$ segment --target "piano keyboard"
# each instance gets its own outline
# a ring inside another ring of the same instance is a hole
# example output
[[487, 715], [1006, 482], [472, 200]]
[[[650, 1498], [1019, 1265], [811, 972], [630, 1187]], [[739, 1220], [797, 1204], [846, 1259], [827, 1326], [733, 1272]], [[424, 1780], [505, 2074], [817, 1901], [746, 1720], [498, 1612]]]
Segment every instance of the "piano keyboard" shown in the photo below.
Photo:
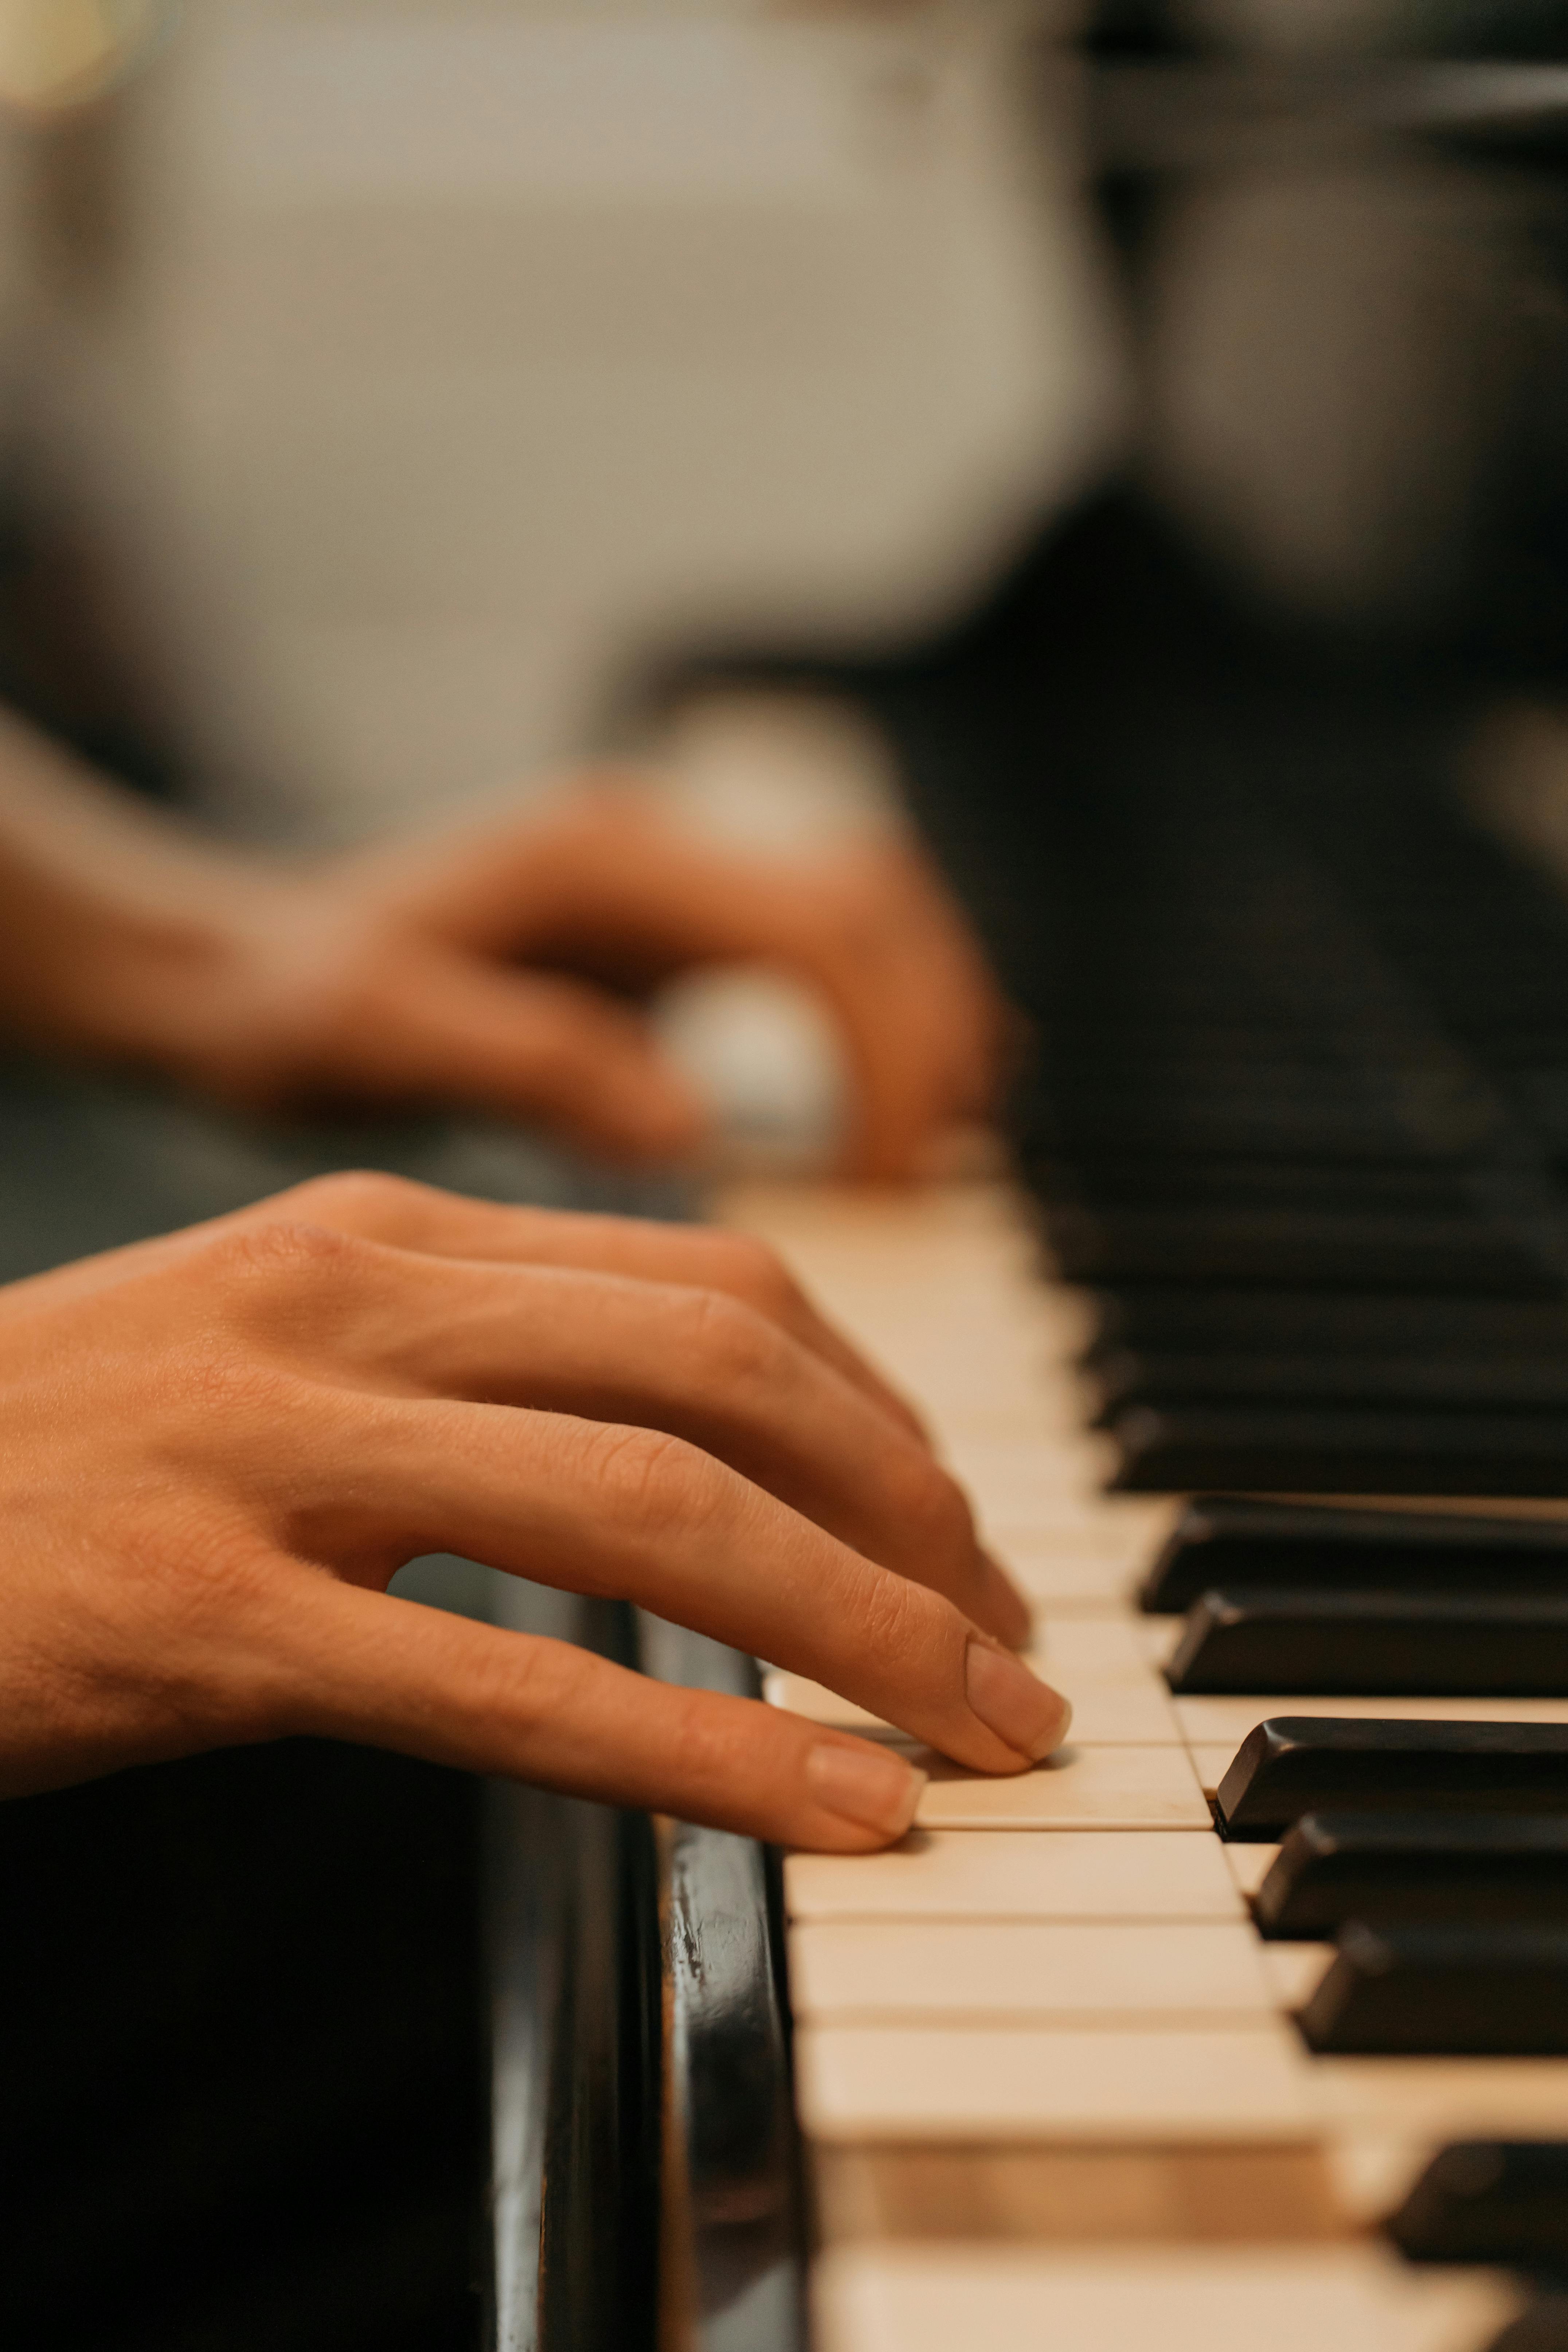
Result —
[[[1534, 1925], [1535, 1993], [1521, 1995], [1517, 1944], [1491, 2003], [1502, 2048], [1568, 2014], [1567, 1948], [1527, 1895], [1556, 1883], [1548, 1852], [1479, 1849], [1391, 1859], [1365, 1821], [1345, 1850], [1289, 1837], [1289, 1789], [1405, 1769], [1376, 1726], [1460, 1725], [1442, 1770], [1479, 1776], [1560, 1769], [1531, 1746], [1568, 1747], [1568, 1701], [1525, 1690], [1482, 1697], [1354, 1685], [1338, 1695], [1248, 1689], [1256, 1666], [1301, 1654], [1299, 1622], [1208, 1628], [1175, 1692], [1163, 1669], [1194, 1638], [1179, 1616], [1140, 1613], [1137, 1597], [1183, 1509], [1171, 1498], [1101, 1491], [1118, 1454], [1085, 1423], [1078, 1357], [1090, 1335], [1084, 1295], [1040, 1281], [1032, 1228], [1005, 1186], [978, 1184], [899, 1202], [820, 1190], [740, 1188], [725, 1213], [776, 1243], [826, 1305], [922, 1406], [994, 1547], [1039, 1611], [1038, 1663], [1076, 1706], [1070, 1746], [1017, 1779], [987, 1780], [910, 1748], [931, 1775], [914, 1832], [899, 1850], [868, 1857], [789, 1856], [784, 1867], [797, 2093], [819, 2235], [813, 2285], [818, 2352], [1119, 2351], [1146, 2342], [1207, 2352], [1483, 2352], [1522, 2305], [1518, 2278], [1487, 2263], [1415, 2264], [1375, 2231], [1450, 2143], [1542, 2141], [1568, 2131], [1568, 2055], [1454, 2054], [1441, 2019], [1486, 2010], [1486, 1952], [1451, 1950], [1420, 1911], [1434, 1884], [1488, 1887], [1471, 1917], [1507, 1919], [1508, 1889]], [[1399, 1874], [1405, 1921], [1334, 1954], [1336, 1871], [1351, 1889]], [[1303, 1523], [1274, 1506], [1217, 1506], [1216, 1561]], [[763, 1681], [771, 1703], [896, 1740], [831, 1693], [777, 1671]], [[1474, 1753], [1477, 1723], [1523, 1727], [1528, 1757]], [[1516, 1521], [1524, 1592], [1557, 1534]], [[1281, 1719], [1289, 1731], [1237, 1779], [1237, 1756], [1258, 1724]], [[1267, 1880], [1282, 1919], [1309, 1928], [1264, 1936], [1248, 1906]], [[1495, 1656], [1518, 1663], [1541, 1635], [1493, 1632]], [[1386, 1623], [1371, 1627], [1370, 1656], [1408, 1651]], [[1224, 1790], [1242, 1834], [1222, 1842], [1212, 1809]], [[1378, 1533], [1366, 1509], [1346, 1517], [1347, 1539]], [[1422, 2020], [1437, 2016], [1437, 2048], [1422, 2052]]]

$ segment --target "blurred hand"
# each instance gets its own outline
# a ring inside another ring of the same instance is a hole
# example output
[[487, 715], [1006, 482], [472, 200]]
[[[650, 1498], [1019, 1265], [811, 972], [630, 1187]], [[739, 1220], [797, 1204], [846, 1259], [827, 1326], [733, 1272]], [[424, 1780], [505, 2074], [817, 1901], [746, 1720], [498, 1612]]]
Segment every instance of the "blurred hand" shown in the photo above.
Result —
[[636, 1160], [682, 1159], [700, 1145], [705, 1121], [699, 1101], [656, 1041], [637, 1002], [662, 981], [697, 966], [759, 963], [796, 977], [824, 999], [843, 1034], [855, 1089], [847, 1166], [868, 1178], [906, 1177], [947, 1127], [992, 1105], [1004, 1026], [995, 990], [958, 911], [916, 851], [900, 845], [857, 845], [809, 859], [776, 860], [692, 840], [630, 792], [605, 791], [544, 815], [499, 823], [465, 835], [360, 854], [280, 877], [250, 867], [201, 889], [180, 921], [127, 959], [76, 954], [54, 980], [56, 1010], [68, 997], [71, 1019], [52, 1033], [152, 1060], [219, 1099], [254, 1108], [342, 1100], [463, 1103], [536, 1120], [590, 1150]]
[[1025, 1635], [1024, 1604], [977, 1545], [968, 1510], [905, 1408], [813, 1309], [764, 1247], [737, 1235], [479, 1205], [386, 1177], [322, 1179], [231, 1218], [12, 1286], [0, 1307], [0, 1793], [57, 1786], [132, 1763], [290, 1734], [334, 1735], [828, 1851], [873, 1848], [909, 1826], [921, 1778], [889, 1750], [752, 1703], [663, 1687], [570, 1646], [474, 1623], [390, 1597], [384, 1588], [405, 1559], [447, 1549], [583, 1593], [619, 1595], [822, 1682], [976, 1769], [1014, 1773], [1060, 1740], [1066, 1707], [1002, 1646]]

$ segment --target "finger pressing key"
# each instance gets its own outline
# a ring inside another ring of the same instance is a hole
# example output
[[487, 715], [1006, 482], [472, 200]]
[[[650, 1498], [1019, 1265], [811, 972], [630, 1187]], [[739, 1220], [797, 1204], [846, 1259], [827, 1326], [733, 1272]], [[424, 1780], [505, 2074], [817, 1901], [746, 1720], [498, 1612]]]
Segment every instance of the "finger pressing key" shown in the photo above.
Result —
[[747, 1700], [664, 1685], [559, 1642], [492, 1629], [315, 1579], [275, 1645], [281, 1679], [297, 1683], [287, 1727], [369, 1740], [476, 1770], [504, 1773], [591, 1798], [670, 1813], [778, 1843], [827, 1851], [867, 1851], [898, 1839], [911, 1826], [927, 1775], [889, 1750]]
[[[304, 1390], [286, 1444], [271, 1405], [277, 1472], [275, 1538], [283, 1549], [383, 1587], [405, 1558], [446, 1549], [563, 1589], [625, 1600], [820, 1682], [974, 1769], [1017, 1772], [1059, 1741], [1066, 1725], [1065, 1703], [943, 1596], [878, 1565], [696, 1447], [648, 1431], [501, 1407], [382, 1400], [372, 1437], [356, 1420], [353, 1398], [334, 1415], [315, 1388]], [[971, 1637], [987, 1651], [974, 1671], [978, 1708], [969, 1687]]]

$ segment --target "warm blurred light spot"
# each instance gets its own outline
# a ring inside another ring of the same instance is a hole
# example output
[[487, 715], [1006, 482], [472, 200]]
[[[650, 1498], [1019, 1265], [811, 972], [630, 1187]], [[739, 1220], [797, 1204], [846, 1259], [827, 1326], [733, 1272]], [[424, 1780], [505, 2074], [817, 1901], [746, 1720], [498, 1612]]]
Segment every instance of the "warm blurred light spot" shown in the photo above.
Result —
[[0, 105], [32, 115], [52, 115], [93, 100], [112, 87], [140, 58], [174, 14], [173, 0], [0, 0]]

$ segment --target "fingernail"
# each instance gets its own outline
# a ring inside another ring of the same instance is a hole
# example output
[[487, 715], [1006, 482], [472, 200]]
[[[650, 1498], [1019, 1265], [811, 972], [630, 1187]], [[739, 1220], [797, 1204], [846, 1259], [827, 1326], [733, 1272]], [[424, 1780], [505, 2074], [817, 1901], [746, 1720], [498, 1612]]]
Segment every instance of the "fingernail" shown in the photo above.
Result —
[[893, 1839], [909, 1830], [929, 1776], [894, 1754], [865, 1745], [852, 1747], [824, 1743], [813, 1747], [806, 1759], [806, 1779], [815, 1799], [827, 1810], [862, 1827], [873, 1829]]
[[1069, 1704], [1007, 1652], [973, 1637], [968, 1643], [965, 1675], [967, 1698], [973, 1714], [1012, 1749], [1032, 1760], [1038, 1760], [1060, 1744], [1071, 1719]]

